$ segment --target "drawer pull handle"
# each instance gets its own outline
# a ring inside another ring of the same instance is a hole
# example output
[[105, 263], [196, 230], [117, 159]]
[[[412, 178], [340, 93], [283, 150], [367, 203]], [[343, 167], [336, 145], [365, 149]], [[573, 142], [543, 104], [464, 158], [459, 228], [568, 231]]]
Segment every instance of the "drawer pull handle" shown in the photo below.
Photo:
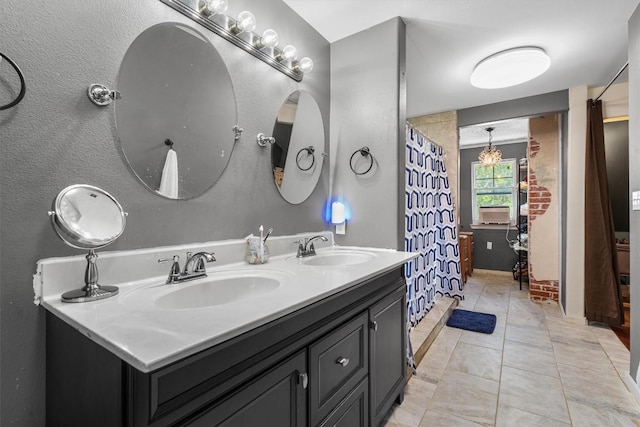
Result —
[[341, 357], [336, 360], [336, 363], [341, 365], [344, 367], [346, 367], [349, 363], [350, 360], [349, 359], [344, 357]]
[[376, 321], [371, 321], [370, 324], [370, 328], [375, 331], [379, 330], [378, 329], [378, 325]]
[[308, 377], [307, 373], [300, 373], [298, 374], [299, 378], [299, 384], [301, 384], [304, 389], [306, 389], [308, 385]]

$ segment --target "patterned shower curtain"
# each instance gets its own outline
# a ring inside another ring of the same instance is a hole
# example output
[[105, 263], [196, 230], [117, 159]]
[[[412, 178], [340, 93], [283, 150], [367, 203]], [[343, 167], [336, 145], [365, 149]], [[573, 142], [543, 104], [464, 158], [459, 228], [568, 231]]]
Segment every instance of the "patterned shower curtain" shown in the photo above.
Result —
[[407, 287], [407, 321], [412, 327], [417, 325], [433, 306], [437, 296], [446, 296], [463, 300], [463, 293], [460, 266], [459, 244], [454, 211], [448, 179], [444, 163], [442, 148], [438, 146], [407, 124], [406, 129], [405, 192], [405, 251], [420, 252], [419, 256], [405, 265], [405, 271]]

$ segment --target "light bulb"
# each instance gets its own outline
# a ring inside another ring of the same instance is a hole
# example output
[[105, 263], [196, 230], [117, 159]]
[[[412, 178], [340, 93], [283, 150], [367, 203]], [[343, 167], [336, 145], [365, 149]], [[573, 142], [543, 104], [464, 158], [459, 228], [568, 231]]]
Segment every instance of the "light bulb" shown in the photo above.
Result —
[[265, 47], [272, 48], [276, 47], [279, 41], [279, 37], [276, 31], [272, 29], [266, 29], [262, 34], [261, 38], [259, 40], [257, 48], [261, 48]]
[[277, 59], [280, 61], [284, 61], [289, 60], [294, 61], [297, 57], [297, 50], [294, 46], [290, 45], [286, 45], [282, 50], [282, 52], [278, 55]]
[[227, 10], [228, 5], [226, 0], [200, 0], [198, 4], [198, 8], [199, 12], [208, 17], [213, 15], [220, 14], [224, 14]]
[[306, 57], [303, 57], [298, 63], [296, 67], [298, 70], [304, 73], [308, 73], [312, 71], [314, 66], [313, 62], [310, 58]]
[[244, 32], [250, 32], [254, 30], [256, 25], [256, 21], [255, 17], [251, 12], [247, 11], [241, 11], [238, 16], [234, 28], [234, 32], [237, 34]]

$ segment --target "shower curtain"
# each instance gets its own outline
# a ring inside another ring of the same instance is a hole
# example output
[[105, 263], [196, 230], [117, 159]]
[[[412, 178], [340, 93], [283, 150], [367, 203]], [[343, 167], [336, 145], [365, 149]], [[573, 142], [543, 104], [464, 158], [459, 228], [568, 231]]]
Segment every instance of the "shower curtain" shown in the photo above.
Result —
[[459, 243], [451, 194], [443, 157], [443, 150], [416, 130], [407, 124], [406, 128], [405, 193], [405, 251], [419, 252], [419, 256], [405, 265], [405, 272], [407, 288], [407, 322], [411, 327], [416, 326], [434, 305], [437, 296], [446, 296], [463, 300], [463, 292], [460, 266]]
[[587, 102], [587, 136], [585, 170], [585, 315], [587, 320], [607, 323], [611, 326], [621, 326], [624, 322], [624, 310], [618, 280], [619, 274], [613, 217], [609, 195], [606, 166], [604, 132], [602, 110], [602, 101], [593, 102], [590, 98]]

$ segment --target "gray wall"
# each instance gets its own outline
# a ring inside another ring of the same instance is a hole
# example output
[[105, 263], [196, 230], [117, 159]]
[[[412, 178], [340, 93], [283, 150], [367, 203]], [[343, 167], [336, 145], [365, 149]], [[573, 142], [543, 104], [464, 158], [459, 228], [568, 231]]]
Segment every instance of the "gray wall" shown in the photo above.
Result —
[[629, 232], [629, 125], [628, 121], [604, 123], [605, 149], [608, 185], [615, 228], [616, 232]]
[[[638, 7], [629, 21], [629, 117], [629, 159], [640, 159], [640, 32], [640, 7]], [[631, 277], [636, 279], [632, 280], [631, 301], [631, 352], [630, 375], [637, 383], [638, 367], [640, 360], [640, 294], [639, 290], [640, 264], [636, 262], [631, 262]], [[630, 249], [632, 259], [637, 259], [640, 248], [640, 217], [637, 211], [632, 211], [630, 217]], [[640, 190], [640, 169], [630, 162], [629, 184], [631, 192]]]
[[[404, 225], [404, 207], [400, 214], [400, 186], [404, 184], [404, 179], [399, 179], [399, 173], [404, 174], [404, 133], [406, 96], [404, 70], [405, 58], [405, 23], [399, 18], [395, 18], [342, 40], [331, 45], [331, 110], [332, 182], [332, 196], [344, 198], [351, 207], [352, 219], [347, 223], [346, 236], [335, 236], [338, 244], [395, 248], [402, 248], [404, 234], [399, 231]], [[350, 170], [349, 160], [353, 152], [367, 145], [376, 160], [372, 172], [358, 177]]]
[[[503, 271], [511, 271], [518, 258], [517, 254], [511, 249], [506, 240], [506, 230], [471, 229], [472, 217], [471, 179], [471, 163], [478, 160], [478, 155], [483, 148], [460, 149], [459, 188], [460, 186], [459, 201], [460, 225], [461, 231], [473, 231], [474, 243], [474, 268]], [[514, 158], [518, 160], [522, 157], [526, 157], [527, 143], [523, 142], [498, 146], [504, 159]], [[515, 240], [518, 232], [513, 228], [508, 235], [509, 240]], [[492, 250], [487, 249], [487, 244], [490, 240], [492, 244]]]
[[[272, 179], [269, 150], [256, 146], [255, 137], [258, 132], [270, 133], [279, 108], [290, 92], [300, 89], [310, 92], [318, 102], [323, 115], [327, 144], [329, 135], [330, 51], [328, 42], [280, 0], [233, 0], [227, 13], [234, 15], [247, 8], [257, 16], [258, 29], [275, 28], [284, 42], [294, 44], [302, 54], [312, 57], [316, 68], [299, 84], [156, 0], [122, 0], [45, 2], [29, 0], [24, 1], [4, 1], [0, 4], [2, 52], [13, 58], [23, 70], [28, 82], [27, 96], [18, 107], [0, 112], [0, 250], [2, 254], [0, 275], [1, 329], [1, 425], [43, 426], [45, 411], [45, 333], [44, 310], [33, 305], [32, 277], [37, 259], [57, 256], [78, 255], [81, 251], [67, 247], [55, 236], [46, 214], [54, 197], [63, 188], [74, 183], [89, 183], [103, 188], [115, 196], [129, 213], [127, 228], [121, 238], [107, 249], [117, 250], [242, 237], [257, 230], [259, 224], [274, 228], [276, 235], [325, 229], [321, 209], [329, 189], [327, 165], [318, 186], [308, 201], [300, 205], [290, 205], [279, 196]], [[239, 124], [246, 132], [236, 146], [226, 170], [216, 185], [201, 197], [187, 201], [169, 200], [153, 195], [136, 180], [123, 162], [114, 123], [113, 105], [102, 109], [90, 103], [85, 93], [90, 83], [98, 82], [114, 88], [121, 58], [134, 38], [149, 26], [166, 21], [183, 22], [206, 34], [222, 55], [231, 73], [237, 99]]]
[[493, 121], [513, 118], [526, 117], [564, 111], [568, 110], [569, 106], [568, 101], [568, 89], [554, 92], [523, 98], [458, 110], [458, 124], [460, 127]]

